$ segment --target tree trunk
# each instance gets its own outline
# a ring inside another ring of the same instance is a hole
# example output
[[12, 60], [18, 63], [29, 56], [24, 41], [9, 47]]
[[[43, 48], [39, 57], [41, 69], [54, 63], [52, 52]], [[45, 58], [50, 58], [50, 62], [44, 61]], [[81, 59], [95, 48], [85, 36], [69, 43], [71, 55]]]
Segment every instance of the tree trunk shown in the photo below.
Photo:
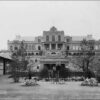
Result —
[[28, 74], [30, 80], [31, 78], [32, 80], [32, 75], [30, 71], [29, 72], [29, 76]]

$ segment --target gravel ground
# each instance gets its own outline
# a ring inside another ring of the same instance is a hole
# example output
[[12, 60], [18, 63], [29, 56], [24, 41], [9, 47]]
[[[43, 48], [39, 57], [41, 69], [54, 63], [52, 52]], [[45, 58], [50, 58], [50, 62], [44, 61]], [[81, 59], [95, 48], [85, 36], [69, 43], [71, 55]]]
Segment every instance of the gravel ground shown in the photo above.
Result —
[[41, 81], [37, 83], [40, 84], [36, 86], [32, 86], [26, 87], [22, 85], [24, 83], [20, 82], [22, 83], [13, 83], [13, 80], [11, 78], [7, 78], [7, 76], [1, 76], [0, 79], [0, 100], [100, 100], [100, 86], [96, 87], [90, 87], [84, 86], [80, 86], [81, 82], [65, 82], [65, 84], [54, 84], [50, 82], [43, 82]]

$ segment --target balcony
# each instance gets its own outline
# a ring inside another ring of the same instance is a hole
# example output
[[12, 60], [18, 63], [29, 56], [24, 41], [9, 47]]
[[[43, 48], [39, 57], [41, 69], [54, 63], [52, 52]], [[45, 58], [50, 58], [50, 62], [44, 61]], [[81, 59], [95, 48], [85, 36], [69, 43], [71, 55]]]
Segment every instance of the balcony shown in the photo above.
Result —
[[63, 51], [59, 51], [55, 50], [57, 51], [51, 50], [50, 50], [44, 53], [44, 55], [45, 57], [50, 58], [64, 58], [64, 56], [62, 52]]

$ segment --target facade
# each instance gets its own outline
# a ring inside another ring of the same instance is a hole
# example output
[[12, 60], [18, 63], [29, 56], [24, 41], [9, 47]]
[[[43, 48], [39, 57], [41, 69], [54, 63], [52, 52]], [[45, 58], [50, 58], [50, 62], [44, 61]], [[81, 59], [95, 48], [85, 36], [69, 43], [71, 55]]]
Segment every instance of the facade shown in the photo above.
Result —
[[[80, 45], [80, 41], [84, 40], [82, 39], [90, 40], [94, 40], [92, 36], [93, 35], [82, 36], [84, 37], [80, 36], [65, 36], [64, 31], [60, 31], [56, 29], [53, 25], [53, 27], [51, 27], [49, 31], [43, 31], [43, 35], [42, 36], [34, 37], [36, 38], [32, 37], [25, 37], [17, 36], [15, 37], [17, 38], [12, 41], [8, 41], [8, 49], [9, 51], [18, 49], [20, 45], [21, 41], [23, 41], [25, 45], [26, 52], [25, 54], [28, 60], [29, 58], [35, 62], [36, 66], [40, 66], [40, 68], [43, 68], [45, 66], [49, 68], [47, 69], [52, 69], [54, 65], [59, 65], [63, 67], [63, 66], [67, 66], [69, 63], [68, 59], [66, 59], [66, 50], [70, 51], [68, 52], [68, 56], [71, 57], [74, 55], [77, 55], [78, 51], [79, 50], [81, 49]], [[99, 40], [95, 42], [95, 48], [94, 46], [95, 52], [98, 56], [100, 53], [100, 42]]]

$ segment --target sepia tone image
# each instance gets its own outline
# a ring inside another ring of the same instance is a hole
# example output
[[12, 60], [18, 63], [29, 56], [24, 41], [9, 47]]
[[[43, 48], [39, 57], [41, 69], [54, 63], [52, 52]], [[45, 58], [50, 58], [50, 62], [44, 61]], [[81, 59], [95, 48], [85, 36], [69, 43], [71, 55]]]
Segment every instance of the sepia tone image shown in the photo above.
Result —
[[100, 100], [100, 1], [0, 1], [0, 100]]

